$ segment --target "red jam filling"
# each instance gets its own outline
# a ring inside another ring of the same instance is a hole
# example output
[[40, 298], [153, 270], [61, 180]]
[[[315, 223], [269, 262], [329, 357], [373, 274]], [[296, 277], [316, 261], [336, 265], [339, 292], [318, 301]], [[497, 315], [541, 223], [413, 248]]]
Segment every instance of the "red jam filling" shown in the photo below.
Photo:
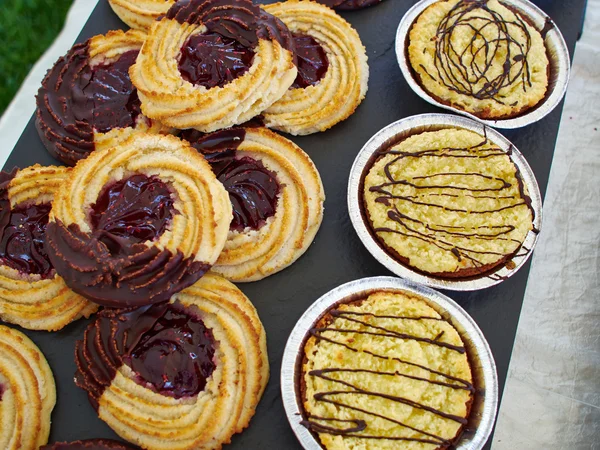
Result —
[[100, 132], [107, 132], [114, 128], [134, 127], [137, 118], [141, 113], [141, 103], [138, 97], [137, 92], [129, 77], [129, 68], [135, 63], [139, 50], [132, 50], [123, 54], [114, 62], [93, 67], [86, 66], [78, 81], [78, 88], [73, 93], [71, 100], [72, 113], [77, 120], [89, 123], [92, 127]]
[[233, 158], [230, 152], [226, 152], [224, 158], [208, 158], [210, 164], [219, 181], [223, 184], [229, 194], [234, 216], [230, 226], [231, 230], [241, 231], [247, 228], [256, 230], [262, 227], [268, 218], [275, 214], [280, 187], [275, 174], [266, 168], [261, 162], [249, 157], [238, 159]]
[[[123, 359], [142, 380], [151, 384], [158, 393], [178, 398], [195, 396], [205, 388], [207, 380], [215, 369], [214, 356], [215, 351], [213, 334], [200, 319], [180, 310], [173, 305], [156, 305], [152, 309], [164, 309], [163, 314], [157, 317], [152, 327], [139, 336], [134, 347], [130, 349]], [[136, 333], [135, 322], [128, 333]]]
[[104, 188], [96, 202], [91, 208], [90, 219], [92, 227], [96, 232], [101, 232], [99, 239], [104, 242], [113, 254], [121, 253], [127, 250], [128, 246], [157, 238], [164, 232], [176, 211], [173, 206], [174, 201], [168, 185], [156, 177], [151, 177], [141, 174], [137, 174]]
[[291, 87], [294, 88], [305, 88], [312, 85], [316, 85], [325, 75], [329, 66], [329, 62], [326, 54], [323, 48], [313, 37], [307, 35], [296, 33], [292, 34], [296, 50], [298, 74], [296, 79]]
[[26, 274], [38, 274], [44, 278], [48, 278], [53, 268], [44, 247], [45, 233], [52, 204], [47, 203], [36, 205], [20, 205], [11, 210], [9, 200], [4, 200], [0, 206], [0, 263]]
[[182, 76], [185, 80], [195, 85], [200, 85], [207, 88], [222, 87], [247, 72], [251, 66], [254, 56], [254, 51], [236, 40], [213, 32], [203, 34], [195, 34], [188, 39], [182, 48], [179, 63], [179, 69]]

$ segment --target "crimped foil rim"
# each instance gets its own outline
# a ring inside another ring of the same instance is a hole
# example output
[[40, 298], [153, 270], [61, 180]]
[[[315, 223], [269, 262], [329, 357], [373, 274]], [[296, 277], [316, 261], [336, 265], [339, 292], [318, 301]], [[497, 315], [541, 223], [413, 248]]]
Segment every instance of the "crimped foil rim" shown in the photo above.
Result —
[[[538, 183], [532, 170], [524, 157], [514, 145], [497, 131], [480, 122], [464, 117], [447, 114], [422, 114], [399, 120], [384, 128], [377, 133], [366, 143], [358, 154], [350, 171], [347, 200], [350, 219], [360, 239], [370, 253], [382, 264], [396, 275], [435, 288], [462, 291], [473, 291], [496, 285], [513, 275], [522, 267], [529, 258], [537, 242], [542, 223], [542, 201]], [[520, 249], [530, 249], [525, 253], [515, 255], [511, 261], [515, 264], [510, 268], [504, 265], [492, 272], [476, 277], [465, 279], [442, 279], [423, 274], [404, 265], [388, 254], [373, 236], [362, 212], [362, 197], [361, 188], [363, 176], [370, 167], [371, 156], [377, 151], [399, 136], [407, 136], [430, 130], [445, 128], [461, 128], [473, 131], [482, 135], [486, 134], [489, 140], [504, 151], [512, 150], [510, 157], [519, 170], [532, 202], [531, 206], [534, 212], [533, 226], [535, 230], [528, 233]]]
[[406, 53], [410, 29], [417, 18], [427, 7], [440, 0], [420, 0], [404, 14], [397, 30], [395, 44], [396, 55], [400, 68], [407, 83], [416, 94], [430, 104], [458, 113], [496, 128], [509, 129], [520, 128], [539, 121], [555, 109], [560, 103], [565, 95], [570, 77], [571, 66], [569, 52], [563, 36], [559, 29], [547, 14], [535, 5], [527, 0], [511, 0], [506, 3], [515, 8], [532, 20], [537, 29], [543, 29], [546, 24], [551, 24], [552, 28], [547, 33], [544, 40], [550, 62], [551, 70], [549, 82], [550, 94], [545, 97], [540, 104], [530, 111], [513, 118], [496, 120], [482, 119], [468, 112], [439, 102], [428, 93], [418, 82], [414, 77]]
[[[490, 348], [482, 332], [466, 311], [450, 298], [432, 289], [410, 281], [392, 277], [373, 277], [351, 281], [331, 290], [316, 301], [305, 311], [290, 334], [283, 355], [281, 371], [281, 389], [283, 402], [288, 420], [294, 433], [305, 450], [319, 450], [323, 448], [316, 437], [300, 423], [303, 418], [303, 414], [298, 381], [301, 375], [301, 366], [304, 346], [308, 331], [329, 309], [355, 295], [380, 290], [396, 290], [408, 291], [421, 297], [456, 328], [467, 347], [467, 352], [476, 383], [476, 394], [471, 411], [467, 428], [457, 443], [456, 450], [477, 450], [483, 448], [491, 433], [495, 422], [498, 404], [499, 389], [495, 362]], [[476, 421], [474, 430], [471, 421]]]

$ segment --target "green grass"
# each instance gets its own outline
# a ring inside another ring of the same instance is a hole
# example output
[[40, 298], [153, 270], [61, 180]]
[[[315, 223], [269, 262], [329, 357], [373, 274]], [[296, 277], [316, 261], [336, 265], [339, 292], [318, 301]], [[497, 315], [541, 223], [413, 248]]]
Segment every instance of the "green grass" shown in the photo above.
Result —
[[0, 115], [4, 112], [32, 66], [53, 41], [63, 27], [64, 21], [69, 8], [74, 0], [0, 0]]

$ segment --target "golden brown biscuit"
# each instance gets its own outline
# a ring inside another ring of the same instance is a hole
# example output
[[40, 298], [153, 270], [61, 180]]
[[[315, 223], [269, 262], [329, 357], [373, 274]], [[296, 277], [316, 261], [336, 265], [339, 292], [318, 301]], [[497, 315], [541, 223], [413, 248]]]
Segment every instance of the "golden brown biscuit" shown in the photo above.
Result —
[[76, 384], [88, 392], [88, 397], [102, 419], [123, 438], [144, 448], [153, 450], [216, 449], [229, 442], [232, 436], [247, 427], [268, 381], [269, 369], [265, 333], [254, 306], [235, 286], [219, 276], [208, 274], [194, 285], [173, 296], [170, 302], [130, 310], [103, 310], [86, 330], [84, 340], [78, 342], [76, 352], [77, 367]]
[[47, 230], [47, 250], [54, 267], [72, 289], [97, 303], [113, 307], [138, 306], [167, 300], [175, 293], [194, 283], [215, 263], [225, 243], [232, 215], [228, 193], [217, 180], [206, 161], [187, 143], [173, 136], [123, 131], [125, 138], [113, 137], [119, 144], [96, 151], [74, 168], [67, 182], [62, 185], [55, 198]]
[[534, 107], [544, 98], [547, 89], [549, 64], [544, 41], [540, 32], [530, 24], [529, 20], [508, 3], [492, 0], [475, 2], [466, 0], [446, 0], [433, 3], [417, 19], [410, 30], [408, 52], [409, 62], [421, 85], [428, 93], [443, 103], [468, 112], [484, 119], [502, 119], [516, 116]]
[[136, 30], [124, 31], [111, 31], [104, 35], [94, 36], [84, 43], [74, 45], [65, 56], [59, 59], [47, 74], [37, 95], [36, 127], [39, 135], [47, 149], [53, 156], [66, 164], [71, 165], [84, 158], [95, 149], [103, 138], [103, 134], [115, 129], [134, 129], [150, 132], [168, 132], [169, 129], [141, 114], [140, 103], [136, 90], [129, 77], [129, 68], [134, 63], [146, 37], [144, 32]]
[[298, 1], [293, 0], [264, 6], [266, 11], [281, 19], [288, 27], [292, 33], [296, 47], [298, 75], [294, 83], [284, 96], [265, 111], [264, 116], [265, 124], [269, 127], [296, 135], [304, 135], [326, 130], [349, 117], [363, 100], [367, 92], [369, 73], [366, 51], [357, 32], [340, 16], [329, 8], [311, 1]]
[[119, 17], [125, 23], [132, 28], [145, 30], [149, 28], [156, 19], [167, 12], [170, 7], [174, 4], [176, 0], [108, 0], [110, 5], [113, 10]]
[[419, 296], [401, 291], [381, 291], [370, 294], [367, 298], [334, 307], [312, 328], [304, 350], [304, 361], [301, 380], [305, 415], [304, 425], [319, 436], [325, 449], [370, 449], [436, 450], [450, 448], [467, 422], [474, 392], [473, 380], [466, 350], [459, 333]]
[[13, 329], [0, 325], [0, 448], [7, 450], [36, 450], [42, 445], [47, 443], [50, 430], [51, 414], [56, 402], [56, 390], [52, 372], [44, 356], [33, 342], [22, 333]]
[[382, 151], [382, 155], [369, 170], [364, 181], [364, 203], [370, 226], [379, 242], [394, 257], [411, 268], [436, 276], [450, 278], [463, 278], [487, 273], [505, 263], [518, 251], [527, 235], [533, 228], [533, 212], [529, 196], [518, 169], [508, 154], [483, 136], [468, 130], [450, 128], [411, 136], [388, 150]]
[[176, 3], [161, 20], [151, 26], [147, 40], [130, 72], [133, 83], [138, 89], [144, 114], [178, 129], [195, 128], [205, 133], [245, 122], [259, 114], [284, 95], [296, 76], [297, 70], [293, 60], [293, 43], [289, 32], [283, 23], [254, 5], [250, 0], [191, 0]]
[[28, 329], [55, 331], [82, 317], [87, 317], [97, 310], [97, 306], [69, 289], [62, 278], [56, 274], [44, 248], [46, 228], [54, 194], [69, 175], [70, 169], [63, 167], [44, 167], [36, 165], [31, 167], [9, 173], [1, 172], [0, 178], [0, 317], [3, 321], [17, 324]]
[[182, 136], [206, 157], [218, 178], [228, 191], [232, 203], [234, 216], [224, 249], [212, 270], [234, 282], [256, 281], [286, 268], [299, 258], [310, 246], [320, 226], [323, 216], [323, 204], [325, 196], [320, 176], [310, 157], [291, 141], [265, 128], [253, 128], [248, 127], [220, 131], [207, 135], [185, 131]]

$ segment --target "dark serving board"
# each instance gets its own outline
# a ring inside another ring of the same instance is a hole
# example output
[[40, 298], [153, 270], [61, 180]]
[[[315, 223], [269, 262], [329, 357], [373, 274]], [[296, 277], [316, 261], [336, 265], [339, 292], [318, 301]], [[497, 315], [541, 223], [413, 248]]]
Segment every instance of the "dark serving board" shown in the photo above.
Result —
[[[347, 183], [350, 168], [356, 155], [366, 141], [381, 128], [401, 118], [421, 113], [441, 111], [425, 102], [410, 90], [398, 67], [394, 47], [395, 33], [401, 18], [414, 2], [409, 0], [386, 0], [379, 5], [368, 9], [342, 14], [358, 31], [368, 51], [370, 70], [369, 90], [365, 101], [351, 118], [324, 133], [292, 139], [310, 155], [321, 173], [327, 197], [323, 224], [313, 244], [304, 256], [289, 268], [264, 280], [239, 286], [257, 307], [267, 333], [271, 374], [270, 382], [249, 428], [233, 439], [230, 449], [301, 449], [288, 424], [281, 400], [279, 380], [282, 354], [288, 336], [296, 322], [310, 304], [329, 290], [345, 282], [364, 277], [391, 274], [367, 252], [359, 240], [349, 220], [346, 203]], [[74, 342], [81, 338], [88, 321], [81, 320], [56, 333], [25, 331], [41, 349], [48, 359], [56, 380], [58, 399], [53, 414], [50, 442], [100, 437], [117, 438], [116, 434], [98, 418], [88, 402], [85, 392], [74, 385]], [[496, 360], [501, 392], [504, 386], [529, 270], [528, 264], [513, 277], [497, 286], [476, 292], [466, 293], [445, 292], [472, 315], [488, 339]], [[541, 191], [545, 193], [563, 105], [544, 119], [523, 129], [503, 132], [527, 158], [537, 177]], [[572, 55], [581, 22], [585, 0], [533, 0], [559, 25]], [[58, 164], [44, 149], [31, 119], [4, 168], [25, 167], [34, 164]], [[79, 36], [78, 42], [109, 30], [125, 27], [113, 13], [106, 0], [101, 0]]]

